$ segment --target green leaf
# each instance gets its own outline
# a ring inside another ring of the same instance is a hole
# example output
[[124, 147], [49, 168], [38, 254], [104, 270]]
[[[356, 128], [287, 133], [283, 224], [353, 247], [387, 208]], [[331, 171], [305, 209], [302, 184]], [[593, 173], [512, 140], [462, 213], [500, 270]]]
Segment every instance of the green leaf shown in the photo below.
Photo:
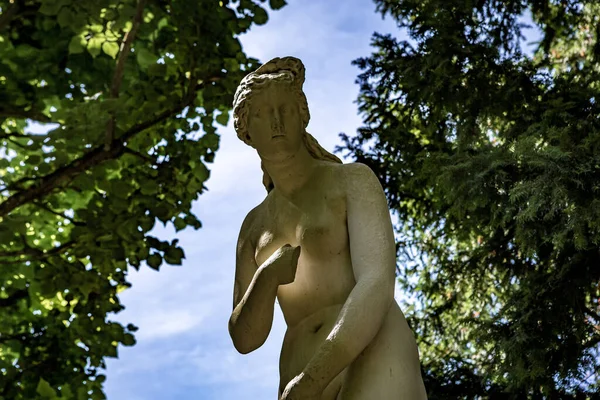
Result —
[[208, 179], [210, 172], [206, 166], [201, 162], [200, 161], [196, 161], [196, 165], [193, 169], [193, 173], [196, 178], [201, 182], [203, 182]]
[[61, 395], [60, 398], [63, 399], [67, 400], [72, 399], [74, 398], [74, 394], [71, 389], [71, 386], [68, 384], [62, 384], [61, 387], [60, 391]]
[[68, 7], [63, 7], [58, 14], [57, 19], [57, 21], [61, 27], [63, 29], [71, 25], [73, 21], [73, 14], [70, 8]]
[[129, 333], [125, 333], [123, 336], [122, 344], [126, 346], [131, 346], [135, 345], [136, 341], [134, 336], [133, 335]]
[[146, 261], [149, 267], [150, 267], [158, 271], [160, 266], [162, 263], [162, 258], [159, 253], [154, 253], [149, 256]]
[[141, 192], [142, 194], [147, 195], [152, 195], [158, 192], [159, 188], [158, 183], [157, 185], [156, 181], [152, 180], [146, 178], [140, 182], [139, 181]]
[[95, 58], [97, 56], [101, 53], [101, 47], [104, 42], [105, 38], [95, 36], [90, 39], [87, 44], [87, 48], [89, 53]]
[[269, 0], [269, 4], [270, 6], [273, 10], [277, 10], [283, 7], [288, 4], [287, 3], [286, 0]]
[[138, 63], [142, 69], [146, 69], [150, 66], [156, 63], [158, 57], [150, 52], [150, 51], [142, 47], [140, 47], [135, 49], [136, 57]]
[[51, 0], [49, 1], [44, 1], [41, 6], [38, 10], [38, 12], [45, 15], [52, 16], [56, 15], [59, 11], [61, 9], [62, 5], [61, 3], [55, 0]]
[[172, 265], [181, 265], [182, 261], [185, 257], [183, 250], [179, 247], [176, 247], [172, 246], [167, 249], [164, 256], [164, 260], [168, 263]]
[[216, 121], [220, 124], [226, 127], [229, 121], [229, 114], [228, 112], [224, 112], [216, 116]]
[[34, 56], [37, 54], [37, 50], [34, 47], [27, 44], [21, 44], [15, 48], [16, 54], [19, 58], [29, 58]]
[[216, 134], [212, 133], [208, 133], [201, 137], [202, 141], [205, 146], [210, 149], [215, 150], [218, 148], [219, 144], [219, 136]]
[[116, 42], [112, 42], [106, 41], [102, 44], [102, 50], [103, 50], [105, 54], [109, 55], [111, 58], [115, 59], [119, 51], [119, 46]]
[[187, 225], [183, 218], [177, 217], [176, 217], [173, 222], [175, 228], [177, 232], [184, 229], [188, 226]]
[[113, 180], [115, 181], [110, 181], [110, 189], [113, 193], [116, 196], [125, 199], [129, 197], [134, 188], [131, 185], [131, 184], [125, 181], [121, 180]]
[[42, 397], [48, 399], [55, 399], [57, 396], [56, 392], [49, 383], [42, 378], [40, 378], [37, 386], [36, 393], [40, 395]]
[[258, 25], [263, 25], [267, 23], [268, 19], [268, 14], [266, 10], [260, 7], [257, 7], [254, 11], [254, 22]]
[[26, 161], [27, 161], [28, 164], [35, 165], [39, 164], [42, 160], [42, 158], [40, 155], [36, 154], [33, 154], [28, 156]]

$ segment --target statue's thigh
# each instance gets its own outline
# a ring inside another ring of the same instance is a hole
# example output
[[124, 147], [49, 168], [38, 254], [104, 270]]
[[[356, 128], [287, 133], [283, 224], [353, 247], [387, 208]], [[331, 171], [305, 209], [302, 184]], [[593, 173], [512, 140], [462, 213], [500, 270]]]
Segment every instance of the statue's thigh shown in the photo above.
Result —
[[422, 400], [427, 399], [421, 376], [416, 344], [401, 340], [393, 331], [387, 330], [383, 329], [377, 334], [373, 341], [357, 358], [347, 369], [342, 384], [340, 392], [336, 400]]
[[411, 374], [394, 376], [390, 372], [390, 368], [374, 368], [368, 369], [351, 367], [346, 375], [339, 393], [335, 400], [371, 400], [375, 399], [382, 400], [425, 400], [427, 399], [423, 384], [420, 376], [410, 376]]

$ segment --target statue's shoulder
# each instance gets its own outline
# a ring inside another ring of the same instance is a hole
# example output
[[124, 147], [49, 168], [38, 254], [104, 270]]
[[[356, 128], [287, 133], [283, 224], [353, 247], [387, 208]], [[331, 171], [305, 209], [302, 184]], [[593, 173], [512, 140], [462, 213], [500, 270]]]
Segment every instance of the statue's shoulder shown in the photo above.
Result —
[[337, 180], [347, 188], [352, 189], [362, 185], [367, 182], [377, 178], [371, 168], [364, 164], [359, 162], [352, 162], [354, 163], [341, 164], [337, 164]]
[[263, 227], [265, 219], [265, 213], [267, 212], [268, 200], [268, 195], [263, 201], [249, 211], [243, 221], [240, 234], [247, 238], [252, 242]]
[[338, 164], [344, 171], [345, 173], [350, 174], [373, 174], [373, 172], [370, 167], [365, 164], [358, 162], [351, 162], [353, 163]]
[[256, 222], [258, 219], [260, 212], [260, 203], [259, 205], [250, 210], [245, 217], [242, 223], [240, 231], [240, 236], [249, 239], [253, 236], [252, 234], [255, 229]]

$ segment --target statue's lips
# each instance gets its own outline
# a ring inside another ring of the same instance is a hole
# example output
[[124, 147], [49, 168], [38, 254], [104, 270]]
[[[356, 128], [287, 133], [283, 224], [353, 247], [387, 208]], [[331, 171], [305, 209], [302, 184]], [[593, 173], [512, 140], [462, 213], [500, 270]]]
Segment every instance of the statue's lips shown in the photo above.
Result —
[[272, 136], [272, 139], [281, 138], [285, 137], [285, 135], [281, 134], [277, 135]]

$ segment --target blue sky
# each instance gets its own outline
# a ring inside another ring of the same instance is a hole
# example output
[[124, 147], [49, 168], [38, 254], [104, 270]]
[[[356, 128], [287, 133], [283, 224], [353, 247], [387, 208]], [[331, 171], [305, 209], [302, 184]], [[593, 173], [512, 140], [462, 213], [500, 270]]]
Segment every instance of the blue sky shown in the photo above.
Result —
[[[279, 352], [285, 329], [285, 324], [278, 307], [269, 340], [259, 349], [248, 355], [240, 355], [234, 349], [227, 331], [227, 324], [232, 308], [232, 292], [235, 263], [235, 244], [241, 223], [247, 212], [262, 200], [266, 193], [262, 186], [259, 159], [254, 150], [239, 141], [232, 127], [220, 129], [221, 143], [207, 186], [209, 190], [194, 204], [194, 211], [204, 224], [198, 232], [191, 229], [176, 233], [169, 229], [158, 229], [155, 233], [165, 238], [178, 237], [187, 255], [182, 267], [162, 266], [160, 273], [143, 266], [138, 273], [133, 269], [129, 277], [134, 286], [119, 297], [127, 309], [112, 318], [124, 323], [132, 322], [139, 327], [136, 346], [119, 349], [119, 359], [108, 359], [106, 391], [109, 400], [182, 400], [275, 399], [277, 393]], [[355, 102], [358, 92], [355, 80], [360, 70], [350, 64], [353, 59], [370, 54], [370, 39], [374, 31], [388, 33], [398, 31], [390, 19], [383, 20], [370, 0], [355, 0], [340, 2], [317, 0], [289, 0], [289, 5], [271, 14], [267, 25], [255, 27], [241, 38], [245, 52], [263, 62], [278, 56], [292, 55], [302, 59], [306, 67], [305, 89], [311, 112], [311, 120], [308, 129], [326, 149], [332, 150], [339, 143], [338, 132], [354, 134], [361, 123]]]

